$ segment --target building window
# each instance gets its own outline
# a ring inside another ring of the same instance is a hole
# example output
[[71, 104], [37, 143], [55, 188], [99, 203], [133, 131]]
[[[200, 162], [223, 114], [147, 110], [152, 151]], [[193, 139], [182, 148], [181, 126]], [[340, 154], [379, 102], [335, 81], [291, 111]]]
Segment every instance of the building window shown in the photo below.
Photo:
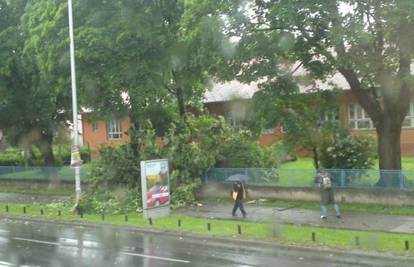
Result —
[[273, 134], [274, 131], [273, 128], [265, 128], [267, 129], [262, 129], [261, 132], [262, 135], [269, 135]]
[[408, 112], [403, 122], [403, 127], [406, 128], [413, 128], [414, 126], [414, 102], [410, 102], [410, 107]]
[[349, 104], [348, 108], [349, 128], [352, 129], [373, 129], [373, 123], [371, 119], [370, 119], [368, 115], [359, 104], [355, 103], [351, 104]]
[[339, 112], [337, 111], [332, 111], [330, 112], [326, 112], [322, 114], [320, 120], [324, 122], [337, 123], [339, 123]]
[[120, 120], [112, 119], [114, 120], [109, 120], [107, 125], [108, 127], [108, 139], [121, 139], [122, 137], [122, 133], [121, 122]]
[[92, 131], [95, 132], [98, 130], [98, 123], [97, 122], [93, 122], [92, 125]]

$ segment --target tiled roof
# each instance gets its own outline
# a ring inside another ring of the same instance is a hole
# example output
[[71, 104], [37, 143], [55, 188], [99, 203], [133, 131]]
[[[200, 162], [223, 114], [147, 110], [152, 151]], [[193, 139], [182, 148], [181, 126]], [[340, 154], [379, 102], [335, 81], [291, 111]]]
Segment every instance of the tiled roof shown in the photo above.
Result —
[[[249, 99], [253, 97], [254, 93], [259, 90], [258, 86], [258, 82], [252, 82], [248, 84], [242, 83], [238, 81], [234, 80], [229, 82], [223, 83], [214, 83], [211, 90], [209, 90], [205, 93], [204, 98], [205, 103], [226, 101], [234, 99]], [[350, 88], [349, 87], [348, 83], [345, 79], [339, 72], [324, 81], [318, 80], [312, 80], [306, 81], [304, 71], [299, 70], [294, 76], [301, 80], [299, 87], [301, 92], [306, 92], [311, 90], [314, 88], [318, 88], [322, 90], [328, 90], [334, 87], [345, 90]]]

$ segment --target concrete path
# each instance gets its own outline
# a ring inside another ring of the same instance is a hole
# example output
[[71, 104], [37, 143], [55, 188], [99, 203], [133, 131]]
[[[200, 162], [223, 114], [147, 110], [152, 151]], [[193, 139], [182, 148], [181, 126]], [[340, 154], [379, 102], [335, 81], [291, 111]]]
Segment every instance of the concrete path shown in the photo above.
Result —
[[213, 219], [227, 219], [242, 220], [260, 222], [273, 222], [285, 224], [306, 225], [311, 226], [346, 229], [372, 231], [396, 232], [401, 233], [414, 233], [414, 217], [410, 216], [384, 215], [379, 215], [355, 213], [343, 213], [341, 219], [337, 219], [333, 214], [331, 209], [327, 220], [320, 220], [320, 211], [308, 210], [294, 208], [278, 207], [265, 207], [252, 204], [246, 204], [245, 208], [248, 214], [246, 219], [243, 219], [239, 211], [236, 217], [231, 216], [232, 205], [228, 204], [221, 204], [217, 205], [211, 204], [206, 204], [200, 207], [193, 207], [182, 209], [175, 211], [176, 214], [180, 214]]

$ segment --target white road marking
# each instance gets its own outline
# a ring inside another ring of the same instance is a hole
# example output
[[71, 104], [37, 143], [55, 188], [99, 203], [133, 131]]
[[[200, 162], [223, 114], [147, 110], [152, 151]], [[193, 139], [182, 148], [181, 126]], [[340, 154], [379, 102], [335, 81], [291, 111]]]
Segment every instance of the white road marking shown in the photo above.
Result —
[[52, 245], [57, 245], [55, 246], [59, 245], [59, 243], [53, 242], [42, 241], [38, 240], [30, 239], [15, 237], [12, 239], [16, 240], [25, 241], [35, 243], [43, 244]]
[[[177, 259], [172, 258], [162, 257], [150, 255], [136, 253], [124, 252], [121, 251], [120, 253], [126, 255], [140, 257], [154, 259], [166, 261], [175, 262], [186, 263], [190, 263], [190, 261]], [[12, 239], [17, 240], [29, 242], [41, 244], [53, 245], [57, 246], [61, 245], [65, 246], [65, 245], [54, 242], [43, 241], [39, 240], [15, 237]]]
[[16, 266], [12, 263], [3, 261], [0, 261], [0, 265], [1, 267], [6, 266]]
[[162, 257], [155, 256], [143, 254], [133, 253], [125, 252], [121, 252], [121, 254], [132, 256], [147, 258], [162, 260], [166, 261], [175, 262], [186, 263], [190, 263], [190, 261], [177, 259]]

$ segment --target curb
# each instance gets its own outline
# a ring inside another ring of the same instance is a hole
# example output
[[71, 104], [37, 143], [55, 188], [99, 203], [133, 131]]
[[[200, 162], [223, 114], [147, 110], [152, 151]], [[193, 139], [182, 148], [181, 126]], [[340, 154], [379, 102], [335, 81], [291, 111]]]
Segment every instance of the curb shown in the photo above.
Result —
[[344, 256], [356, 256], [368, 258], [390, 260], [414, 260], [414, 256], [404, 255], [396, 255], [385, 252], [348, 250], [345, 253], [344, 250], [321, 246], [307, 246], [292, 244], [276, 243], [268, 241], [250, 239], [246, 238], [238, 238], [235, 234], [233, 238], [217, 236], [210, 236], [194, 233], [169, 230], [150, 229], [132, 226], [123, 226], [114, 224], [104, 223], [100, 224], [84, 222], [47, 219], [26, 217], [17, 215], [13, 216], [7, 215], [9, 216], [0, 215], [0, 219], [6, 219], [30, 222], [39, 223], [57, 223], [63, 225], [90, 228], [96, 229], [108, 227], [114, 230], [127, 231], [136, 233], [159, 234], [166, 235], [171, 237], [190, 238], [202, 241], [207, 241], [219, 243], [225, 243], [229, 245], [237, 245], [250, 246], [254, 247], [259, 245], [269, 248], [275, 248], [292, 249], [305, 252], [316, 252], [333, 253]]

